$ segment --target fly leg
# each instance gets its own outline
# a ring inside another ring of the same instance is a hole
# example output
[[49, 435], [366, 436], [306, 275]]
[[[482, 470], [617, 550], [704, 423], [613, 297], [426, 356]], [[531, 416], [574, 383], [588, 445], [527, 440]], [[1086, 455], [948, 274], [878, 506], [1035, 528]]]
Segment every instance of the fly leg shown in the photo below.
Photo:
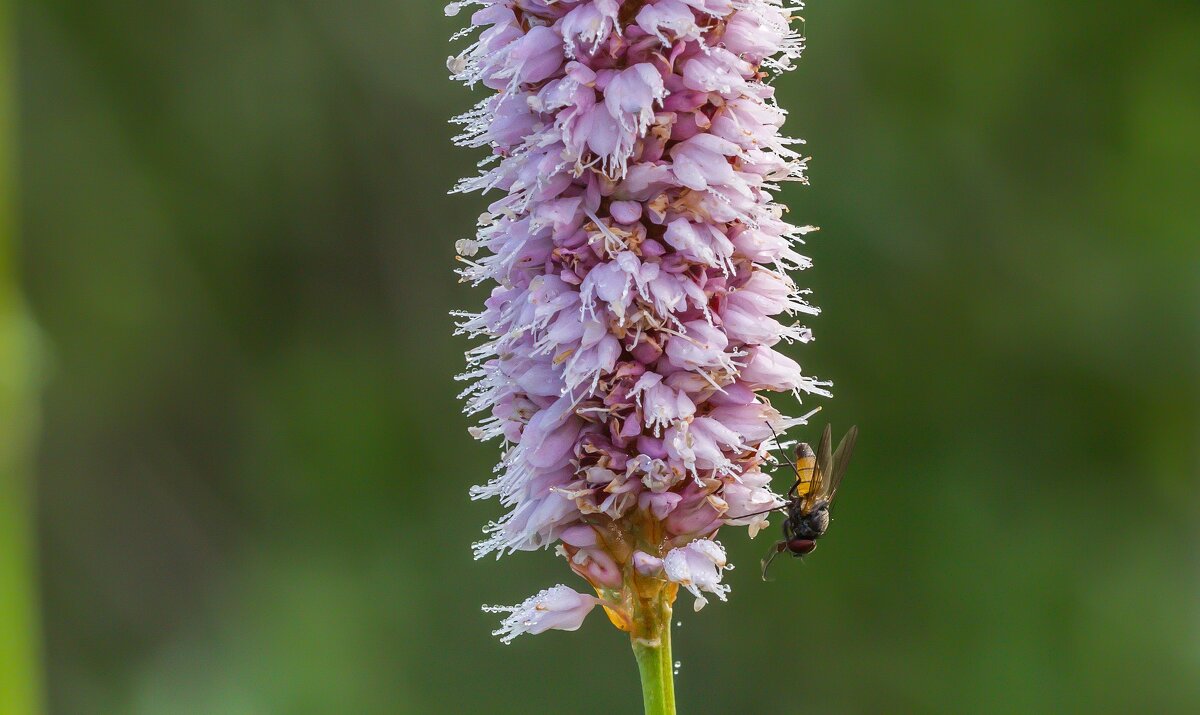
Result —
[[768, 581], [767, 575], [769, 567], [773, 560], [781, 553], [787, 549], [787, 540], [782, 540], [775, 543], [767, 555], [762, 561], [762, 577], [764, 581]]
[[761, 511], [734, 517], [725, 516], [725, 520], [738, 520], [766, 514], [777, 511], [782, 511], [786, 509], [788, 505], [784, 504]]

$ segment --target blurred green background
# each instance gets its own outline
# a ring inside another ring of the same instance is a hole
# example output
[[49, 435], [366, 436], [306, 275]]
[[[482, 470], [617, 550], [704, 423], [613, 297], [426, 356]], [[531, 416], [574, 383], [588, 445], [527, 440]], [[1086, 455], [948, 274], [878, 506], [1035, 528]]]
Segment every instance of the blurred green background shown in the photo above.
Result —
[[[472, 563], [469, 545], [499, 506], [468, 501], [468, 486], [487, 480], [496, 447], [470, 441], [455, 397], [465, 341], [451, 337], [450, 309], [480, 304], [485, 293], [456, 284], [452, 244], [470, 233], [485, 200], [444, 194], [482, 155], [450, 147], [448, 118], [475, 100], [445, 78], [446, 39], [464, 18], [444, 18], [440, 0], [23, 2], [18, 4], [22, 285], [42, 332], [44, 400], [34, 469], [48, 712], [61, 715], [637, 713], [641, 706], [628, 641], [596, 614], [578, 634], [553, 633], [501, 647], [481, 603], [510, 603], [573, 576], [549, 552]], [[810, 48], [798, 71], [777, 82], [794, 132], [810, 140], [812, 187], [787, 190], [794, 220], [824, 227], [808, 244], [817, 267], [802, 277], [823, 307], [815, 344], [796, 352], [807, 369], [837, 383], [821, 417], [864, 431], [830, 538], [806, 564], [781, 563], [774, 584], [758, 580], [756, 562], [768, 543], [730, 529], [732, 602], [681, 616], [676, 642], [681, 713], [1200, 713], [1200, 3], [1019, 0], [1004, 3], [820, 1], [805, 11]]]

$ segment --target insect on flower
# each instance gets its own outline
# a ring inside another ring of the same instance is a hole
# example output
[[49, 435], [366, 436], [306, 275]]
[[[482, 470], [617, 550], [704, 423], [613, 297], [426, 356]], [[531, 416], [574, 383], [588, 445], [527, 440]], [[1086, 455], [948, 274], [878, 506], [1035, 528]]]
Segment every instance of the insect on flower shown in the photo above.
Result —
[[768, 568], [776, 556], [788, 550], [795, 558], [802, 558], [816, 549], [816, 541], [827, 531], [830, 519], [829, 510], [845, 472], [858, 435], [858, 426], [851, 427], [834, 450], [831, 446], [831, 426], [827, 425], [815, 452], [809, 444], [801, 443], [796, 447], [794, 463], [784, 455], [784, 460], [795, 474], [796, 480], [788, 493], [787, 504], [764, 512], [783, 511], [788, 515], [783, 524], [784, 539], [775, 543], [762, 562], [762, 577], [766, 580]]

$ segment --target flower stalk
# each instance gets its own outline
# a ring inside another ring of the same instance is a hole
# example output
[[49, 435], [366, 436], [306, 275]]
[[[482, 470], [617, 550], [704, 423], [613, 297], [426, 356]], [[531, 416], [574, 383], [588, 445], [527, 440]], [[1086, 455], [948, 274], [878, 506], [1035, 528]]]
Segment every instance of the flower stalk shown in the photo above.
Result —
[[674, 678], [674, 663], [672, 659], [671, 637], [672, 597], [664, 589], [647, 600], [639, 602], [640, 609], [635, 615], [636, 630], [631, 634], [632, 646], [639, 669], [646, 715], [675, 715]]

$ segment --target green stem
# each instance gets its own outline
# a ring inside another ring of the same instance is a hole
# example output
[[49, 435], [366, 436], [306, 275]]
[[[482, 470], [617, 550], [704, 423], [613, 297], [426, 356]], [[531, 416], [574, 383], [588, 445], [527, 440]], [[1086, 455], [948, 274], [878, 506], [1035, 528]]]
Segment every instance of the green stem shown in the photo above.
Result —
[[14, 126], [14, 52], [11, 1], [0, 0], [0, 711], [8, 715], [34, 715], [41, 711], [40, 661], [34, 561], [32, 491], [30, 477], [32, 444], [36, 429], [36, 333], [22, 301], [16, 277], [16, 250]]
[[676, 715], [673, 678], [674, 672], [670, 636], [672, 609], [666, 593], [661, 593], [645, 604], [639, 619], [641, 627], [636, 630], [632, 637], [632, 645], [639, 667], [646, 715]]

